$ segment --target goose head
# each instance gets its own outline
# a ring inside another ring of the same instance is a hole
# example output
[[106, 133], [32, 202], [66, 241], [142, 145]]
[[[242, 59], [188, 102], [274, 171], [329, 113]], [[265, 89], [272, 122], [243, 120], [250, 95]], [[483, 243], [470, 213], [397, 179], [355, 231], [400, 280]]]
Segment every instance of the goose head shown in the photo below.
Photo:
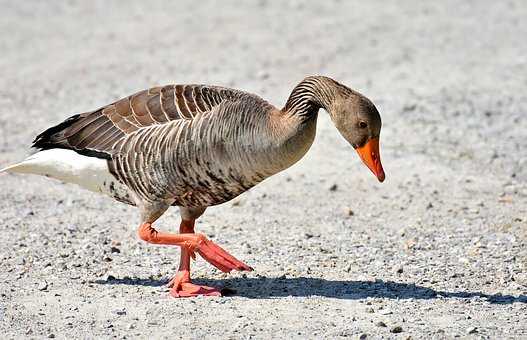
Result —
[[337, 90], [334, 99], [327, 109], [334, 124], [342, 136], [351, 144], [367, 167], [371, 170], [380, 182], [384, 182], [385, 174], [381, 163], [379, 147], [379, 140], [381, 128], [381, 118], [378, 111], [373, 103], [367, 98], [357, 92], [346, 89], [342, 91]]

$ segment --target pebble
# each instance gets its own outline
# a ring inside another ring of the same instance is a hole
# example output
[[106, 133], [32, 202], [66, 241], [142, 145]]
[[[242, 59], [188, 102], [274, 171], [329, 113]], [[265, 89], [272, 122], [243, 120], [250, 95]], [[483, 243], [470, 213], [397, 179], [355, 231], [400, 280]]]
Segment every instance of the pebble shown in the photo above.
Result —
[[237, 199], [237, 200], [232, 201], [231, 206], [235, 207], [240, 206], [242, 205], [243, 201], [241, 199]]
[[387, 325], [382, 321], [378, 321], [375, 325], [379, 327], [387, 327]]
[[399, 333], [403, 332], [403, 330], [401, 326], [396, 326], [390, 329], [391, 334], [392, 333]]
[[257, 76], [258, 78], [263, 80], [264, 79], [268, 79], [270, 75], [269, 74], [268, 72], [264, 70], [261, 70], [257, 72]]
[[363, 340], [367, 339], [368, 335], [366, 333], [362, 333], [359, 337], [359, 340]]
[[334, 192], [338, 190], [338, 185], [336, 184], [334, 184], [329, 187], [329, 191], [330, 191]]
[[126, 315], [127, 313], [126, 309], [124, 308], [120, 308], [122, 309], [118, 309], [112, 310], [112, 314], [113, 313], [117, 315]]
[[477, 328], [475, 327], [470, 327], [467, 329], [467, 333], [469, 334], [473, 334], [477, 333]]
[[43, 291], [47, 290], [48, 286], [47, 282], [45, 281], [41, 281], [38, 285], [37, 289], [41, 291]]

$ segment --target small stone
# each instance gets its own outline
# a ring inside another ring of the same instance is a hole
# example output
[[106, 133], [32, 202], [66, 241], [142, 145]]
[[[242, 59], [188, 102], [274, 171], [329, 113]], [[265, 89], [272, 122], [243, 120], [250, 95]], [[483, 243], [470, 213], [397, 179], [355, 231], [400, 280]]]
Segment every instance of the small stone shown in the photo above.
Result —
[[261, 70], [257, 72], [257, 77], [260, 79], [268, 79], [270, 75], [269, 74], [269, 73], [263, 70]]
[[458, 258], [458, 260], [459, 262], [464, 264], [468, 264], [470, 263], [469, 259], [468, 259], [464, 257], [462, 257]]
[[120, 249], [114, 246], [112, 246], [110, 250], [111, 250], [111, 253], [120, 253]]
[[403, 332], [403, 330], [401, 326], [397, 326], [393, 327], [390, 331], [392, 333], [399, 333]]
[[126, 315], [127, 313], [126, 309], [124, 308], [120, 309], [117, 309], [112, 311], [112, 313], [116, 314], [117, 315]]
[[408, 251], [414, 249], [417, 243], [417, 240], [413, 238], [412, 239], [408, 239], [404, 244], [404, 249]]
[[47, 282], [45, 281], [43, 281], [39, 283], [37, 289], [41, 291], [43, 291], [47, 290], [48, 286]]
[[55, 334], [51, 333], [46, 336], [49, 338], [55, 338]]
[[359, 340], [363, 340], [367, 339], [368, 335], [366, 333], [362, 333], [359, 337]]
[[387, 325], [382, 321], [380, 321], [375, 324], [375, 325], [379, 327], [387, 327]]
[[336, 184], [334, 184], [330, 186], [329, 191], [333, 191], [331, 192], [337, 191], [338, 187], [338, 185]]
[[417, 106], [415, 103], [409, 103], [404, 105], [402, 110], [404, 111], [402, 112], [410, 112], [415, 110]]
[[351, 208], [347, 207], [344, 210], [345, 215], [349, 217], [354, 216], [355, 214], [355, 213]]
[[402, 274], [403, 272], [404, 271], [402, 266], [399, 266], [395, 268], [395, 272], [398, 274]]
[[365, 311], [368, 313], [374, 313], [375, 312], [373, 308], [369, 307], [368, 309], [367, 307]]
[[467, 329], [467, 333], [469, 334], [473, 334], [477, 333], [477, 328], [475, 327], [470, 327]]
[[235, 207], [243, 205], [242, 204], [242, 200], [240, 199], [233, 201], [231, 205], [231, 206]]

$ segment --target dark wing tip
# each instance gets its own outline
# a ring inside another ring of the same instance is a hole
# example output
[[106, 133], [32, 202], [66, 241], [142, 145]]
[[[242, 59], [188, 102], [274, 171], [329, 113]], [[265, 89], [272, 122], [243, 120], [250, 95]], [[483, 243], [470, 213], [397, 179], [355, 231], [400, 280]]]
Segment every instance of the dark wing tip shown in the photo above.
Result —
[[94, 150], [86, 148], [82, 149], [78, 149], [74, 146], [69, 144], [63, 133], [76, 122], [83, 117], [79, 114], [74, 115], [59, 124], [49, 128], [38, 135], [37, 135], [32, 144], [32, 148], [39, 150], [47, 150], [56, 148], [72, 150], [82, 155], [105, 159], [111, 159], [111, 155], [106, 152]]
[[59, 124], [54, 126], [47, 129], [43, 132], [36, 136], [32, 144], [32, 147], [42, 150], [51, 148], [60, 147], [60, 133], [62, 132], [76, 122], [80, 117], [80, 113], [70, 117], [64, 121]]

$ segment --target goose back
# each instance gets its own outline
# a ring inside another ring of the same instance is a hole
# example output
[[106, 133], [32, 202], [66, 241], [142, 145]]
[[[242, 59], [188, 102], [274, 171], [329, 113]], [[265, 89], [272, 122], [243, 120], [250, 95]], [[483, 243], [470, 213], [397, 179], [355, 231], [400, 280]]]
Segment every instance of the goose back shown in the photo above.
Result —
[[81, 154], [103, 158], [110, 159], [114, 146], [128, 135], [143, 128], [155, 125], [162, 125], [175, 120], [184, 119], [191, 119], [198, 114], [205, 114], [225, 100], [232, 100], [249, 94], [242, 91], [215, 86], [199, 85], [169, 85], [141, 91], [94, 111], [74, 115], [56, 126], [50, 128], [37, 136], [33, 143], [33, 147], [42, 150], [57, 148], [71, 149]]

